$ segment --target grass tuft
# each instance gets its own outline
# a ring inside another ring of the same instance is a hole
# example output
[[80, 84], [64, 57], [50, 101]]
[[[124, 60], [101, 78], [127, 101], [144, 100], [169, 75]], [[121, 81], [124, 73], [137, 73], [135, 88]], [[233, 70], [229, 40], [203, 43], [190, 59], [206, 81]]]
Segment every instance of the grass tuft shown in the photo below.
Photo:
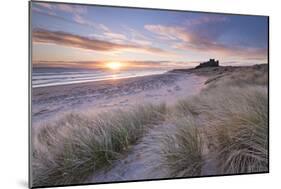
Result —
[[41, 128], [33, 139], [33, 176], [34, 186], [70, 184], [76, 184], [84, 181], [98, 170], [108, 166], [119, 157], [121, 153], [129, 149], [130, 145], [135, 144], [140, 137], [146, 132], [149, 127], [163, 120], [166, 109], [165, 103], [158, 105], [146, 105], [137, 107], [131, 111], [127, 112], [121, 111], [103, 114], [93, 117], [75, 114], [70, 114], [58, 121], [53, 125], [46, 125]]
[[202, 160], [202, 143], [200, 134], [199, 130], [192, 117], [178, 117], [171, 120], [174, 125], [171, 125], [172, 129], [169, 130], [169, 133], [166, 132], [159, 136], [159, 139], [163, 145], [159, 145], [161, 149], [160, 151], [162, 164], [161, 166], [167, 167], [168, 171], [170, 177], [182, 177], [200, 175], [201, 173], [201, 169], [203, 161]]

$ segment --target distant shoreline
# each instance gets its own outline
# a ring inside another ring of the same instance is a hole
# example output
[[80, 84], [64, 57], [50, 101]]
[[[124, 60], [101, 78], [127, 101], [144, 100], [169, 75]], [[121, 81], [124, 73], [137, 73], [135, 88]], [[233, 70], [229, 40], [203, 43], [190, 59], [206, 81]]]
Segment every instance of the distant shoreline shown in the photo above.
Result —
[[[208, 76], [216, 74], [227, 71], [232, 71], [236, 69], [239, 69], [263, 66], [267, 66], [267, 64], [255, 64], [257, 65], [247, 66], [226, 66], [210, 67], [206, 67], [198, 69], [194, 68], [178, 69], [166, 70], [168, 71], [150, 72], [152, 73], [147, 72], [137, 75], [132, 75], [122, 76], [122, 73], [118, 76], [115, 75], [117, 74], [112, 74], [111, 78], [110, 75], [103, 77], [105, 78], [88, 79], [82, 78], [79, 80], [72, 81], [66, 82], [63, 81], [59, 83], [49, 83], [40, 85], [32, 85], [32, 89], [34, 90], [38, 88], [51, 87], [61, 86], [70, 85], [82, 84], [89, 83], [98, 82], [111, 81], [115, 81], [125, 79], [135, 78], [139, 78], [170, 73], [187, 73], [201, 75]], [[91, 77], [95, 77], [94, 75]], [[58, 68], [61, 69], [63, 68]], [[74, 73], [76, 72], [71, 72]]]

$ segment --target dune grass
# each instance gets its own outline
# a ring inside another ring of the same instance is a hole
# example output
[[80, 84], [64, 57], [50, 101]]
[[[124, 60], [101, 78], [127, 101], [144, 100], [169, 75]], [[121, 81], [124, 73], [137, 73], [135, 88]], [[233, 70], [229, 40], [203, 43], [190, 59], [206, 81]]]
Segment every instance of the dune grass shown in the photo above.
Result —
[[195, 119], [199, 120], [199, 126], [204, 127], [204, 131], [207, 137], [203, 139], [208, 141], [209, 145], [213, 146], [212, 152], [208, 157], [218, 162], [218, 174], [250, 173], [251, 172], [263, 172], [268, 171], [268, 100], [267, 87], [258, 85], [245, 85], [241, 86], [238, 82], [233, 81], [231, 86], [227, 80], [224, 84], [220, 84], [220, 87], [209, 88], [198, 96], [193, 98], [179, 101], [176, 107], [176, 112], [184, 114], [182, 116], [192, 115]]
[[159, 154], [157, 157], [157, 163], [153, 165], [154, 169], [158, 170], [165, 169], [167, 173], [164, 176], [169, 178], [174, 177], [179, 177], [194, 176], [201, 175], [201, 169], [203, 164], [202, 155], [202, 141], [199, 130], [192, 117], [172, 117], [168, 122], [166, 126], [165, 130], [161, 130], [155, 133], [151, 134], [151, 139], [149, 144], [147, 144], [147, 154], [153, 154], [155, 150]]
[[[239, 89], [239, 98], [233, 98], [234, 101], [230, 103], [224, 102], [222, 110], [218, 112], [214, 111], [212, 116], [216, 119], [212, 122], [215, 132], [213, 136], [217, 138], [217, 147], [215, 155], [219, 163], [219, 169], [221, 174], [247, 173], [268, 171], [268, 105], [267, 90], [259, 87], [250, 87], [246, 88], [235, 88], [230, 90], [231, 94], [237, 94]], [[219, 117], [215, 115], [220, 115]]]
[[[243, 73], [236, 73], [222, 80], [218, 80], [214, 82], [206, 88], [197, 96], [189, 98], [178, 100], [174, 107], [170, 107], [170, 112], [168, 120], [169, 126], [163, 131], [158, 132], [151, 137], [155, 139], [149, 142], [154, 145], [146, 148], [151, 148], [150, 152], [156, 151], [160, 154], [158, 163], [155, 165], [155, 169], [167, 168], [168, 172], [165, 177], [199, 176], [204, 176], [203, 166], [211, 162], [216, 166], [215, 170], [216, 174], [235, 174], [240, 173], [263, 172], [268, 171], [268, 109], [267, 76], [258, 71], [250, 73], [245, 77]], [[203, 148], [208, 148], [208, 154], [203, 154]], [[245, 83], [245, 79], [252, 79]]]
[[34, 186], [36, 186], [81, 183], [98, 170], [108, 166], [119, 157], [121, 153], [129, 149], [130, 145], [135, 144], [139, 140], [149, 127], [163, 120], [166, 109], [165, 103], [160, 105], [146, 105], [137, 107], [133, 110], [128, 112], [120, 111], [102, 114], [94, 117], [74, 114], [69, 114], [52, 125], [46, 125], [41, 128], [33, 139], [33, 180]]
[[[166, 108], [165, 104], [157, 105], [145, 105], [134, 108], [129, 111], [117, 111], [93, 116], [78, 114], [69, 114], [53, 124], [43, 126], [33, 134], [33, 178], [34, 186], [70, 184], [82, 183], [97, 171], [108, 167], [117, 160], [144, 136], [150, 128], [158, 124], [157, 132], [151, 132], [146, 143], [146, 154], [157, 154], [151, 164], [156, 169], [166, 171], [164, 177], [178, 177], [201, 176], [205, 174], [202, 168], [207, 163], [206, 158], [217, 163], [217, 174], [225, 174], [259, 172], [268, 172], [268, 113], [267, 72], [258, 69], [253, 72], [251, 70], [246, 73], [232, 73], [225, 77], [211, 80], [206, 88], [197, 96], [180, 100], [173, 106]], [[207, 145], [209, 154], [203, 158], [203, 150]]]
[[242, 87], [251, 85], [252, 86], [266, 86], [268, 83], [268, 69], [267, 65], [254, 65], [254, 66], [242, 68], [236, 68], [236, 70], [231, 69], [227, 72], [223, 72], [219, 74], [215, 74], [215, 76], [210, 77], [206, 82], [207, 85], [208, 83], [209, 89], [219, 86], [237, 86]]

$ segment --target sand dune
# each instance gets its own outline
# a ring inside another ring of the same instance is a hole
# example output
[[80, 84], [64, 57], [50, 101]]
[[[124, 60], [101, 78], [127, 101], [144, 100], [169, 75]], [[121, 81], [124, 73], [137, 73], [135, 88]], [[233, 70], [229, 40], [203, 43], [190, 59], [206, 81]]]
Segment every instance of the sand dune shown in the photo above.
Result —
[[[33, 110], [34, 115], [33, 126], [33, 168], [35, 172], [34, 182], [36, 186], [81, 183], [90, 183], [148, 179], [185, 177], [241, 173], [268, 172], [268, 69], [267, 64], [247, 67], [224, 67], [183, 70], [178, 70], [159, 75], [118, 80], [114, 80], [56, 87], [38, 88], [32, 91], [34, 95]], [[46, 124], [39, 123], [39, 118], [45, 120]], [[39, 109], [47, 105], [48, 109]]]

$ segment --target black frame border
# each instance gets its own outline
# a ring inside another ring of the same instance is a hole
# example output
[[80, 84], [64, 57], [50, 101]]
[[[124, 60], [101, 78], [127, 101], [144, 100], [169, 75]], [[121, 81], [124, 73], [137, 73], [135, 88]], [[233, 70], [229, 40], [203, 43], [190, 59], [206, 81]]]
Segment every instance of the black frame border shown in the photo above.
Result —
[[[218, 12], [197, 11], [185, 10], [170, 9], [156, 8], [138, 7], [128, 6], [106, 5], [87, 3], [76, 3], [68, 2], [52, 1], [30, 0], [28, 3], [28, 188], [52, 188], [56, 187], [79, 186], [92, 185], [109, 184], [128, 183], [135, 182], [154, 181], [171, 180], [175, 180], [193, 178], [201, 178], [216, 177], [231, 176], [250, 175], [270, 173], [270, 139], [269, 141], [270, 135], [270, 82], [270, 41], [270, 17], [267, 15], [245, 14]], [[31, 133], [32, 129], [32, 83], [32, 51], [33, 53], [32, 44], [32, 26], [31, 28], [32, 20], [32, 13], [31, 6], [32, 2], [37, 3], [65, 4], [72, 5], [88, 6], [105, 7], [117, 8], [134, 9], [150, 10], [163, 11], [173, 11], [182, 12], [203, 13], [210, 14], [229, 15], [246, 16], [250, 16], [267, 17], [267, 31], [268, 35], [267, 54], [268, 79], [268, 114], [268, 166], [268, 170], [263, 172], [240, 173], [236, 174], [226, 174], [208, 175], [185, 177], [160, 178], [154, 179], [145, 179], [122, 181], [103, 182], [89, 183], [79, 183], [75, 184], [55, 185], [32, 186], [32, 148], [32, 137]]]

